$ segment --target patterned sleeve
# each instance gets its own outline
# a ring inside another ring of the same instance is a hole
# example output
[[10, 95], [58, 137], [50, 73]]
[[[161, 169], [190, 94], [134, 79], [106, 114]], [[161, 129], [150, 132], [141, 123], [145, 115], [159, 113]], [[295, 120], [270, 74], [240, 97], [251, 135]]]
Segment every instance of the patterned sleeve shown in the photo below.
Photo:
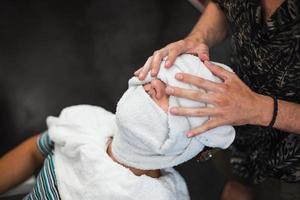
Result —
[[211, 2], [215, 3], [223, 10], [224, 10], [224, 6], [225, 2], [224, 1], [226, 0], [211, 0]]
[[42, 154], [46, 157], [49, 153], [51, 153], [54, 147], [54, 145], [53, 141], [51, 141], [49, 136], [48, 131], [44, 131], [46, 132], [41, 133], [38, 138], [37, 140], [37, 144], [38, 148]]

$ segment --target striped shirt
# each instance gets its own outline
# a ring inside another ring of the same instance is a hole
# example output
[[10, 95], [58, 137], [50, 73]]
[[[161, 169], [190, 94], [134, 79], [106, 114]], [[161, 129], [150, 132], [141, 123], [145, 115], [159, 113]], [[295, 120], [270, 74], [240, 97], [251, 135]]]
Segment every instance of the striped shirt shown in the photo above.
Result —
[[59, 200], [60, 198], [59, 193], [57, 188], [57, 184], [55, 172], [54, 167], [53, 153], [54, 149], [54, 144], [50, 139], [47, 131], [38, 136], [37, 143], [38, 148], [45, 158], [44, 163], [37, 177], [36, 183], [31, 193], [30, 193], [22, 200]]

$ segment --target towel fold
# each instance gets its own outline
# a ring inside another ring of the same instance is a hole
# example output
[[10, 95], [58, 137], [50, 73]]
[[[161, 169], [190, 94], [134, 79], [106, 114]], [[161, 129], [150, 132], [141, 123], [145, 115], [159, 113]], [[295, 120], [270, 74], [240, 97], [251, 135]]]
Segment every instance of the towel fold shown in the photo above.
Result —
[[106, 153], [108, 143], [118, 130], [115, 120], [115, 115], [99, 107], [84, 105], [67, 107], [62, 111], [59, 117], [48, 117], [47, 120], [48, 129], [51, 140], [55, 143], [54, 156], [54, 165], [56, 174], [59, 193], [62, 200], [99, 200], [97, 199], [117, 200], [189, 200], [188, 191], [185, 182], [178, 172], [171, 168], [161, 170], [162, 176], [157, 179], [146, 176], [136, 176], [128, 169], [114, 162]]
[[[153, 78], [149, 73], [144, 81], [140, 81], [136, 76], [129, 80], [129, 87], [118, 103], [116, 114], [116, 120], [119, 131], [115, 135], [112, 145], [112, 151], [115, 158], [119, 161], [129, 166], [141, 169], [161, 169], [175, 166], [189, 160], [198, 154], [206, 146], [211, 147], [226, 148], [233, 142], [235, 135], [235, 129], [231, 126], [221, 126], [210, 130], [198, 136], [191, 138], [187, 138], [186, 133], [193, 128], [199, 126], [207, 121], [209, 117], [199, 117], [177, 116], [164, 112], [149, 96], [144, 90], [143, 85], [150, 82]], [[184, 83], [175, 79], [175, 74], [180, 72], [189, 73], [211, 81], [219, 83], [223, 81], [210, 72], [199, 58], [189, 54], [185, 54], [178, 57], [172, 67], [168, 69], [164, 68], [165, 60], [161, 63], [160, 71], [156, 77], [168, 85], [189, 89], [205, 93], [206, 91], [189, 84]], [[179, 106], [186, 107], [205, 107], [212, 106], [205, 103], [190, 100], [173, 96], [169, 96], [169, 107], [175, 107]], [[232, 71], [228, 66], [218, 63], [221, 66], [227, 70]]]

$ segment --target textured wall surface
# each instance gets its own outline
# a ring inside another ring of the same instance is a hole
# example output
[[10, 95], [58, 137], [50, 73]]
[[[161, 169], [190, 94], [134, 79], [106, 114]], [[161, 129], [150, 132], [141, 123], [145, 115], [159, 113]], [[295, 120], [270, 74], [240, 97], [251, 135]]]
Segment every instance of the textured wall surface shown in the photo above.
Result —
[[[147, 57], [151, 55], [153, 51], [171, 42], [183, 38], [191, 29], [201, 14], [186, 0], [151, 0], [147, 1], [133, 0], [114, 1], [104, 0], [69, 1], [49, 0], [40, 1], [36, 0], [23, 1], [1, 0], [0, 6], [0, 156], [5, 152], [31, 135], [46, 129], [45, 118], [50, 115], [58, 115], [62, 108], [76, 104], [90, 104], [102, 106], [113, 112], [120, 96], [126, 90], [128, 78], [132, 76], [134, 70], [143, 65]], [[214, 169], [210, 163], [198, 164], [194, 160], [178, 168], [186, 178], [191, 192], [192, 199], [218, 199], [224, 179], [219, 172]], [[216, 61], [227, 62], [228, 52], [225, 45], [212, 50], [212, 56]]]

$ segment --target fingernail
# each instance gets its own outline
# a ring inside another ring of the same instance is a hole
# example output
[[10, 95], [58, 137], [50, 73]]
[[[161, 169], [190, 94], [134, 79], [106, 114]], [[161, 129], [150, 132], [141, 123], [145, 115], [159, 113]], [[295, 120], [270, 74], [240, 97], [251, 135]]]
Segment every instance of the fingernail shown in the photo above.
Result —
[[173, 114], [177, 114], [178, 113], [178, 109], [176, 108], [170, 108], [170, 113]]
[[173, 88], [169, 86], [167, 86], [166, 89], [166, 93], [168, 94], [172, 94], [174, 92], [174, 88]]
[[187, 135], [188, 138], [189, 136], [189, 138], [193, 136], [193, 132], [189, 132], [185, 135]]
[[143, 74], [139, 74], [138, 78], [140, 79], [138, 80], [142, 80], [143, 76]]
[[183, 75], [178, 73], [178, 74], [175, 75], [175, 78], [179, 80], [182, 80], [183, 79]]
[[168, 59], [165, 64], [166, 67], [169, 67], [171, 63], [170, 62]]

